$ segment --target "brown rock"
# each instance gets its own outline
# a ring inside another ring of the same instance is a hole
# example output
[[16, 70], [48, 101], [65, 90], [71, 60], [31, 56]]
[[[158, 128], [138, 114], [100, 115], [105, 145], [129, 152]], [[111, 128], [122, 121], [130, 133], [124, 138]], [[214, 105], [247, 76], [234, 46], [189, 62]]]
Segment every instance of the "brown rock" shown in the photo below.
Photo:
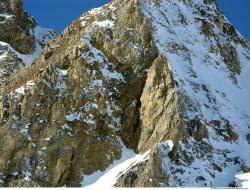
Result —
[[246, 138], [247, 138], [248, 144], [250, 144], [250, 134], [248, 134]]
[[249, 173], [250, 172], [250, 168], [246, 165], [242, 165], [244, 166], [241, 166], [241, 169], [243, 173]]
[[10, 21], [7, 21], [2, 24], [2, 22], [0, 25], [2, 25], [0, 28], [0, 41], [4, 41], [8, 43], [15, 49], [19, 52], [23, 54], [27, 54], [32, 53], [35, 48], [35, 39], [33, 35], [29, 32], [35, 27], [36, 24], [34, 20], [30, 17], [28, 15], [25, 11], [23, 7], [23, 3], [22, 0], [13, 0], [11, 1], [3, 0], [1, 5], [0, 6], [6, 6], [10, 8], [11, 9], [4, 10], [7, 11], [10, 15], [14, 15], [12, 16]]
[[150, 69], [149, 73], [141, 98], [141, 107], [140, 111], [141, 125], [141, 136], [138, 147], [139, 151], [142, 152], [148, 149], [158, 142], [170, 139], [176, 141], [178, 137], [179, 127], [181, 122], [178, 113], [176, 103], [176, 95], [173, 81], [172, 77], [172, 73], [170, 65], [164, 57], [160, 55], [154, 62]]

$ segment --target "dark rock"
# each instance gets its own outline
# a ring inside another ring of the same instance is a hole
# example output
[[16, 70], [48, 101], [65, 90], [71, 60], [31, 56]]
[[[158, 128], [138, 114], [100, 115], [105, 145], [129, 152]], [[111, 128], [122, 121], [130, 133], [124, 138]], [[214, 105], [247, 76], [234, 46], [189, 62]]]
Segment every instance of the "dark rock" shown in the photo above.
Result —
[[249, 145], [250, 143], [250, 134], [248, 134], [246, 138], [248, 142]]
[[250, 172], [250, 168], [246, 165], [242, 165], [244, 166], [241, 166], [241, 169], [243, 173], [249, 173]]

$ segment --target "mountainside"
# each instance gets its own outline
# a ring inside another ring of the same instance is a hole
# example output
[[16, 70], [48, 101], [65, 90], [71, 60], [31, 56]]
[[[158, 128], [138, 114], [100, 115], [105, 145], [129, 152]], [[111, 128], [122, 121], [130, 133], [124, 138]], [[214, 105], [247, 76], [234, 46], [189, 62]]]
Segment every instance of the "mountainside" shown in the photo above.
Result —
[[[249, 178], [250, 168], [250, 108], [248, 104], [250, 96], [250, 46], [226, 19], [213, 0], [114, 0], [109, 4], [87, 12], [74, 22], [57, 38], [46, 45], [39, 56], [30, 64], [8, 76], [8, 80], [0, 85], [0, 153], [0, 186], [49, 186], [134, 187], [201, 187], [206, 186], [221, 187], [249, 185], [249, 181], [241, 183], [243, 178]], [[11, 65], [15, 57], [23, 59], [8, 44], [0, 43], [0, 67], [3, 59], [7, 65], [4, 72], [0, 70], [0, 75], [17, 67]], [[0, 22], [8, 22], [11, 13], [6, 13], [7, 8], [1, 16], [6, 20]], [[34, 31], [31, 36], [44, 36], [42, 32], [37, 33], [33, 26], [29, 25]], [[17, 58], [13, 65], [22, 65], [23, 61]], [[14, 47], [15, 42], [7, 41]], [[11, 55], [5, 60], [6, 54]], [[43, 44], [43, 41], [34, 40]]]
[[55, 38], [55, 34], [52, 30], [43, 28], [37, 26], [35, 20], [24, 10], [23, 6], [23, 2], [20, 0], [2, 0], [0, 3], [0, 92], [2, 92], [3, 85], [5, 85], [9, 80], [9, 76], [15, 72], [23, 68], [27, 64], [31, 63], [40, 53], [42, 49], [51, 39]]

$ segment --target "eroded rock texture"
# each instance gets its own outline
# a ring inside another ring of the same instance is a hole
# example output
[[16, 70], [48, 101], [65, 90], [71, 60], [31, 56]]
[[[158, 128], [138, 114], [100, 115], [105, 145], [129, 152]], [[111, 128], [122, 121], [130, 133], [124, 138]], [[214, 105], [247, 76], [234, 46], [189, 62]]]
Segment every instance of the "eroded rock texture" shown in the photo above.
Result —
[[35, 41], [35, 37], [30, 32], [35, 26], [36, 24], [34, 20], [30, 17], [26, 11], [24, 11], [23, 4], [22, 0], [2, 0], [0, 3], [0, 41], [3, 41], [8, 43], [15, 49], [19, 52], [23, 54], [28, 54], [33, 52], [36, 46]]
[[[224, 18], [223, 14], [218, 9], [214, 1], [192, 0], [159, 1], [141, 0], [115, 0], [101, 8], [91, 10], [72, 23], [60, 36], [46, 45], [39, 57], [30, 65], [10, 76], [8, 82], [2, 88], [2, 102], [0, 106], [0, 153], [0, 183], [4, 186], [81, 186], [89, 176], [98, 171], [104, 171], [124, 154], [124, 145], [137, 153], [146, 154], [145, 158], [128, 166], [126, 170], [120, 171], [115, 186], [131, 187], [218, 186], [228, 186], [234, 179], [235, 174], [240, 171], [241, 167], [249, 165], [249, 157], [240, 151], [245, 147], [249, 147], [248, 138], [250, 122], [249, 106], [245, 104], [250, 92], [248, 84], [249, 78], [249, 45]], [[229, 173], [227, 179], [224, 178], [223, 172]]]

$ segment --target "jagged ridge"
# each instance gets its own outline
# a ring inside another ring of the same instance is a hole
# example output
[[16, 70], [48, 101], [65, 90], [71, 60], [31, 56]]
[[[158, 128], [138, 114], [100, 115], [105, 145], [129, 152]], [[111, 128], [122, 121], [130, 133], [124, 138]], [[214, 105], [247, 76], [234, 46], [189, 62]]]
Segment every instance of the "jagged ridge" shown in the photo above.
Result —
[[120, 176], [107, 185], [126, 186], [227, 186], [234, 180], [235, 175], [242, 168], [249, 168], [249, 145], [246, 137], [249, 132], [249, 108], [246, 104], [250, 90], [247, 85], [249, 78], [249, 46], [224, 17], [217, 7], [214, 1], [190, 0], [161, 1], [135, 0], [119, 0], [84, 14], [64, 31], [62, 35], [47, 46], [33, 65], [23, 71], [28, 74], [19, 82], [18, 76], [13, 78], [11, 90], [26, 84], [3, 98], [1, 119], [3, 128], [0, 134], [2, 138], [1, 148], [5, 153], [0, 156], [0, 178], [4, 185], [16, 186], [22, 184], [33, 186], [71, 186], [86, 185], [91, 176], [98, 176], [95, 172], [102, 171], [127, 152], [122, 143], [140, 153], [146, 153], [122, 171], [117, 170]]

